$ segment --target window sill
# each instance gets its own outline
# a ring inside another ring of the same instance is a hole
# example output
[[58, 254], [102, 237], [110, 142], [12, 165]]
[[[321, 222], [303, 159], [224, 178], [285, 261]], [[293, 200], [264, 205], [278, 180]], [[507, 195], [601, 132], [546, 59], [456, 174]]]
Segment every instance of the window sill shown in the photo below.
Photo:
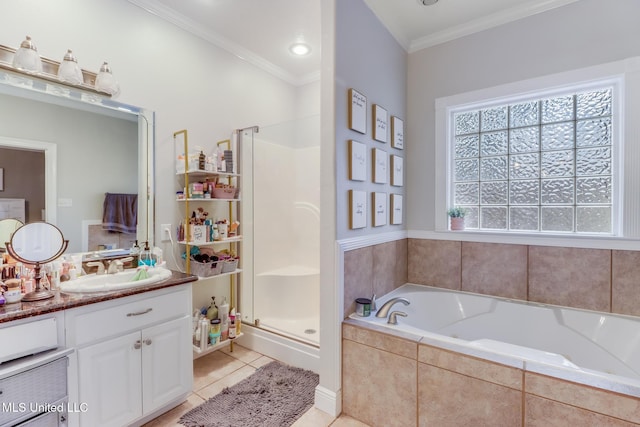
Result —
[[567, 247], [618, 250], [640, 250], [640, 240], [613, 236], [581, 235], [545, 235], [520, 233], [516, 234], [473, 230], [452, 231], [446, 230], [440, 231], [408, 230], [409, 238], [487, 243], [515, 244], [524, 245]]

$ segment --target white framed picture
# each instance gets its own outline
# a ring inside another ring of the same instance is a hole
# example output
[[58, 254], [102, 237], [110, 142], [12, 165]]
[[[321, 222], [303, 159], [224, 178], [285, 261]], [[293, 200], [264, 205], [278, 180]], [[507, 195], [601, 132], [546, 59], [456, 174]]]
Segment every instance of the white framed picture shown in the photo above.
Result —
[[354, 229], [365, 228], [367, 224], [366, 217], [367, 208], [366, 193], [365, 191], [349, 190], [349, 225], [350, 229]]
[[365, 181], [367, 178], [367, 149], [366, 145], [354, 140], [349, 140], [348, 143], [349, 169], [349, 179], [356, 181]]
[[380, 149], [375, 148], [372, 149], [373, 167], [373, 183], [387, 183], [388, 156], [388, 153], [385, 151]]
[[403, 196], [399, 194], [393, 194], [393, 192], [390, 196], [390, 204], [391, 210], [390, 221], [392, 225], [402, 224], [403, 218]]
[[391, 155], [391, 185], [400, 187], [403, 186], [403, 157], [399, 156]]
[[376, 227], [388, 224], [387, 223], [387, 193], [381, 192], [372, 192], [373, 218], [373, 226]]
[[367, 99], [364, 95], [352, 88], [348, 92], [348, 116], [349, 128], [359, 133], [366, 134], [366, 121]]
[[380, 142], [387, 143], [388, 114], [387, 110], [377, 104], [373, 104], [373, 117], [372, 121], [373, 125], [373, 138]]
[[404, 135], [403, 120], [395, 116], [391, 116], [391, 143], [392, 147], [399, 149], [403, 149]]

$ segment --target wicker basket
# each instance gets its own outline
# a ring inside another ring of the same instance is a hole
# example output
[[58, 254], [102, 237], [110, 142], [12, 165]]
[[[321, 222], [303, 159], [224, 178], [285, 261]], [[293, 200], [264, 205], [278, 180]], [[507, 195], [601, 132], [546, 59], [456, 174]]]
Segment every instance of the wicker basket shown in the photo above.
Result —
[[222, 273], [227, 273], [235, 271], [237, 267], [238, 263], [238, 259], [230, 259], [220, 262], [218, 262], [222, 264]]
[[196, 275], [200, 277], [208, 277], [220, 274], [222, 271], [224, 264], [224, 262], [219, 261], [204, 263], [199, 262], [192, 259], [190, 265], [191, 263], [191, 273]]
[[237, 191], [238, 190], [234, 187], [228, 187], [224, 188], [213, 188], [213, 197], [219, 199], [234, 199]]

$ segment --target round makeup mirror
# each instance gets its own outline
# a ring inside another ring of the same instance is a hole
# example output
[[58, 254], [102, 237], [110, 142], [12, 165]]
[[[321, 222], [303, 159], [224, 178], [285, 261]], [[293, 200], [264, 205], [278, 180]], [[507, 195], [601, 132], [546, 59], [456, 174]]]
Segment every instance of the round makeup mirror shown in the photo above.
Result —
[[34, 291], [27, 294], [23, 297], [22, 301], [36, 301], [53, 297], [54, 293], [48, 290], [41, 288], [40, 283], [41, 278], [40, 269], [41, 264], [50, 262], [61, 256], [67, 248], [68, 244], [59, 228], [47, 222], [35, 222], [24, 225], [16, 230], [10, 240], [6, 245], [7, 252], [16, 259], [26, 264], [34, 264], [35, 280], [36, 287]]
[[0, 252], [4, 252], [6, 249], [6, 243], [10, 241], [14, 232], [23, 225], [23, 222], [19, 220], [11, 218], [0, 220]]

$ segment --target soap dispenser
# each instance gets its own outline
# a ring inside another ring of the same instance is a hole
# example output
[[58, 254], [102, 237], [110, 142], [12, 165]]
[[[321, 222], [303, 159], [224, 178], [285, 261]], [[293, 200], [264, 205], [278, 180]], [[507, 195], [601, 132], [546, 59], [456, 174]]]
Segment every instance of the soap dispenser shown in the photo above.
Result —
[[144, 249], [140, 252], [138, 265], [141, 266], [147, 266], [151, 267], [152, 265], [151, 252], [149, 247], [148, 242], [148, 241], [143, 243], [145, 243]]

